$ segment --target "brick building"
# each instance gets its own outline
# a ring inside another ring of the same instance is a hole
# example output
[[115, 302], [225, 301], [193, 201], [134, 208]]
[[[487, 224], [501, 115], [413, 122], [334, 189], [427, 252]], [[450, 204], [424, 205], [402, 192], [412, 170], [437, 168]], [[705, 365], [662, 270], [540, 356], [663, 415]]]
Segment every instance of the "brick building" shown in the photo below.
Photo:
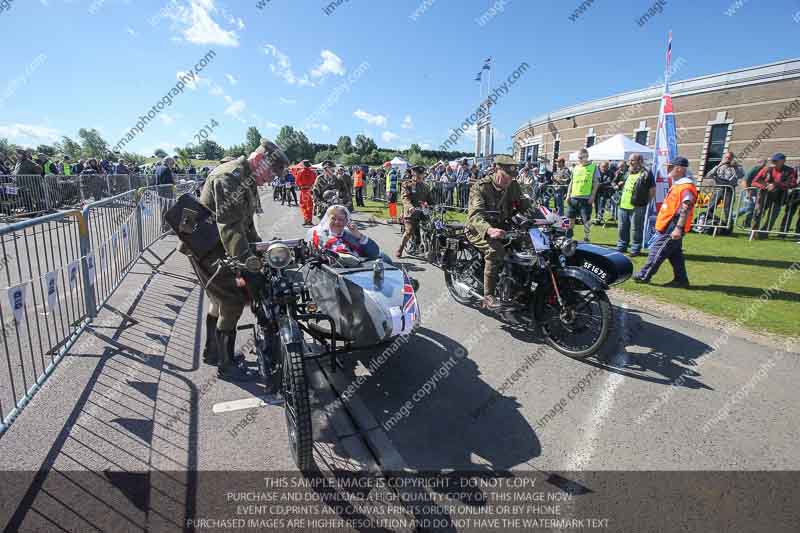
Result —
[[[776, 152], [784, 152], [790, 165], [800, 164], [800, 60], [788, 60], [670, 83], [676, 119], [679, 153], [689, 159], [692, 170], [704, 173], [718, 163], [725, 150], [733, 150], [746, 168]], [[663, 85], [641, 90], [619, 94], [557, 110], [523, 124], [514, 134], [514, 156], [520, 160], [545, 158], [551, 166], [554, 156], [560, 155], [568, 159], [570, 153], [602, 141], [620, 132], [642, 144], [654, 147], [655, 131]]]

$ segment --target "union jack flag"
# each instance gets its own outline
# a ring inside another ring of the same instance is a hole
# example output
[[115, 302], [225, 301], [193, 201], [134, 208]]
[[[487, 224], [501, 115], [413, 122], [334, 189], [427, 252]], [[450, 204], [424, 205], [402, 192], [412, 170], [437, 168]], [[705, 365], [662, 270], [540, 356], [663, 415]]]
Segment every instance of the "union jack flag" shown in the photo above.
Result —
[[407, 275], [404, 272], [403, 299], [403, 312], [406, 317], [413, 322], [415, 321], [419, 313], [416, 299], [413, 287]]

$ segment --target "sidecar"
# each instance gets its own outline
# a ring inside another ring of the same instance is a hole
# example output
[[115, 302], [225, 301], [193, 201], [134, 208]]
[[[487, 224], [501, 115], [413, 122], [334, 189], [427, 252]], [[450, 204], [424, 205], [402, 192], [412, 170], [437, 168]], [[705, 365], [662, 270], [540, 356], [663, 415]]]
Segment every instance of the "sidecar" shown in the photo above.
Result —
[[336, 329], [336, 334], [353, 348], [359, 348], [377, 345], [388, 341], [397, 336], [410, 334], [420, 323], [420, 311], [412, 284], [404, 272], [384, 260], [382, 274], [374, 271], [376, 260], [357, 260], [348, 266], [337, 266], [323, 265], [309, 270], [305, 283], [313, 301], [321, 312], [331, 317]]
[[612, 249], [587, 243], [579, 243], [575, 253], [571, 259], [570, 264], [589, 271], [600, 279], [608, 286], [619, 284], [627, 280], [632, 275], [633, 269], [632, 262], [622, 253]]

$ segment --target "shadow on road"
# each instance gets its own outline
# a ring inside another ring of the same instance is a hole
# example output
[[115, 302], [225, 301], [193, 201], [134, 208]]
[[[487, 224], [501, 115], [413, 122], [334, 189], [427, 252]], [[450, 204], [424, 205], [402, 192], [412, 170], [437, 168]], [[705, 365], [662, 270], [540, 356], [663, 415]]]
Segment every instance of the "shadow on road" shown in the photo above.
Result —
[[707, 344], [682, 333], [645, 320], [640, 316], [646, 312], [616, 307], [614, 311], [617, 322], [614, 332], [597, 358], [587, 358], [581, 362], [628, 377], [658, 384], [678, 386], [691, 389], [713, 389], [698, 380], [700, 373], [690, 367], [695, 367], [699, 358], [711, 352], [712, 348]]

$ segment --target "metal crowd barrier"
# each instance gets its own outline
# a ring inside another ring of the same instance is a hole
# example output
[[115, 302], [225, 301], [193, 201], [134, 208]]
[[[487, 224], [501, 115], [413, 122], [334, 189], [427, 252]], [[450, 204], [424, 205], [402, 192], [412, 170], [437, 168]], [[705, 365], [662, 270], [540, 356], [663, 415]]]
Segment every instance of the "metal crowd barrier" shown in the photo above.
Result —
[[695, 206], [693, 228], [696, 232], [711, 233], [714, 237], [721, 231], [732, 232], [733, 227], [735, 196], [735, 190], [734, 186], [712, 185], [698, 185], [698, 199]]
[[[58, 210], [78, 208], [92, 201], [97, 201], [141, 188], [156, 186], [154, 175], [131, 174], [106, 175], [100, 174], [66, 176], [56, 175], [41, 176], [37, 175], [22, 175], [18, 176], [0, 175], [0, 220], [14, 220], [24, 217], [31, 217]], [[185, 186], [181, 182], [196, 184], [200, 178], [198, 175], [174, 175], [175, 186]]]
[[769, 192], [755, 187], [750, 187], [742, 190], [738, 196], [734, 212], [736, 220], [735, 226], [736, 230], [749, 233], [750, 239], [763, 238], [770, 235], [796, 237], [800, 236], [800, 187], [784, 191]]
[[[67, 210], [0, 227], [0, 250], [2, 254], [0, 269], [0, 363], [0, 436], [4, 433], [53, 371], [59, 362], [118, 287], [144, 251], [164, 234], [163, 213], [174, 201], [173, 186], [160, 186], [130, 191], [89, 204], [82, 210]], [[192, 192], [197, 184], [191, 182], [177, 187], [180, 192]]]

